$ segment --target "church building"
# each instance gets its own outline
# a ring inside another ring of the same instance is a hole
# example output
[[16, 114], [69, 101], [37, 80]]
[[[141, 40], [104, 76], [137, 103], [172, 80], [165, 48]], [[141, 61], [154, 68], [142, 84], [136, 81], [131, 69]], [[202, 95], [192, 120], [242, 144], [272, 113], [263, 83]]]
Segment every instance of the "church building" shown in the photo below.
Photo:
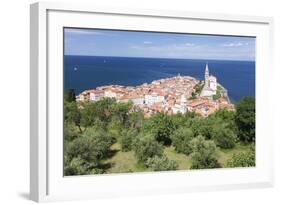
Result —
[[209, 71], [208, 64], [207, 62], [205, 69], [205, 81], [204, 86], [200, 95], [202, 97], [211, 97], [216, 94], [217, 88], [217, 80], [215, 76], [209, 75]]

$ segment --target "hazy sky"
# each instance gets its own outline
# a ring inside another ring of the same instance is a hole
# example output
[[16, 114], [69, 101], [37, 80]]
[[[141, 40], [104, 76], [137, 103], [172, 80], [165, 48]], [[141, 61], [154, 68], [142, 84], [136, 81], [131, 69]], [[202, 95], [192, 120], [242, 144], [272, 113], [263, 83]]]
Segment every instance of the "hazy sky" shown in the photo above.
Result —
[[244, 60], [255, 60], [255, 38], [247, 37], [218, 36], [204, 35], [180, 34], [145, 32], [119, 31], [110, 30], [88, 29], [79, 29], [65, 28], [65, 55], [72, 55], [103, 56], [145, 57], [174, 58], [201, 59]]

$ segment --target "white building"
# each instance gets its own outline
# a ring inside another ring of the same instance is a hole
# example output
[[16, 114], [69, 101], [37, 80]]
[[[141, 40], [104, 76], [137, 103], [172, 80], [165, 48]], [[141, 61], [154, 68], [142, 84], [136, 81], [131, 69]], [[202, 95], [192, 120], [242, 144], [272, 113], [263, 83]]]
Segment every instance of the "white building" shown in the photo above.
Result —
[[90, 101], [96, 101], [101, 100], [101, 97], [102, 99], [105, 95], [104, 96], [104, 91], [100, 90], [90, 90], [89, 93], [89, 97]]
[[214, 91], [218, 90], [217, 89], [217, 81], [216, 77], [211, 75], [209, 78], [209, 87]]
[[175, 104], [171, 107], [173, 114], [176, 114], [181, 112], [181, 105], [177, 104]]
[[145, 99], [143, 96], [139, 96], [135, 95], [137, 96], [131, 96], [125, 95], [121, 97], [120, 98], [118, 101], [123, 102], [127, 102], [132, 101], [134, 105], [136, 105], [140, 106], [144, 105]]
[[165, 95], [159, 95], [155, 92], [153, 92], [153, 93], [145, 95], [145, 104], [146, 104], [150, 105], [155, 103], [164, 102], [165, 100]]
[[211, 97], [216, 94], [217, 88], [217, 81], [216, 77], [213, 76], [209, 76], [209, 73], [208, 64], [206, 64], [205, 71], [205, 81], [204, 86], [201, 92], [200, 96], [203, 97]]
[[138, 96], [140, 97], [133, 98], [131, 99], [135, 106], [136, 105], [140, 106], [144, 105], [145, 100], [144, 97]]
[[84, 102], [89, 100], [89, 95], [85, 92], [83, 92], [77, 96], [76, 99], [78, 101]]
[[187, 112], [187, 97], [185, 95], [181, 95], [181, 100], [180, 109], [180, 113], [184, 114], [185, 113]]
[[107, 97], [112, 98], [116, 98], [117, 97], [117, 93], [113, 91], [110, 89], [104, 91], [104, 96]]

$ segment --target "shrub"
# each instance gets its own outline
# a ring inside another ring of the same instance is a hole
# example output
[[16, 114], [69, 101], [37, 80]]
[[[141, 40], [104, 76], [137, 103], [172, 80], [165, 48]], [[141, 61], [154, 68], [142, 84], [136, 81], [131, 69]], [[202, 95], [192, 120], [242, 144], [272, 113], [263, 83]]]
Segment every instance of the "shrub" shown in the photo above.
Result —
[[163, 171], [176, 170], [178, 167], [178, 163], [176, 161], [172, 160], [169, 160], [165, 155], [161, 157], [157, 156], [150, 158], [149, 157], [145, 164], [150, 168], [153, 170], [151, 171]]
[[214, 94], [212, 98], [214, 99], [212, 100], [218, 100], [221, 96], [221, 95], [220, 91], [217, 90], [215, 96]]
[[112, 137], [109, 133], [102, 130], [98, 130], [90, 128], [84, 132], [82, 136], [85, 138], [89, 138], [94, 147], [92, 151], [96, 152], [98, 158], [100, 159], [105, 157], [109, 151], [110, 148], [112, 144], [116, 141], [114, 137]]
[[119, 117], [117, 116], [113, 116], [111, 119], [111, 120], [108, 124], [106, 128], [107, 128], [108, 132], [116, 137], [120, 136], [121, 131], [122, 127], [122, 123]]
[[228, 128], [223, 124], [222, 124], [214, 127], [212, 131], [212, 139], [215, 141], [216, 145], [222, 148], [227, 148], [225, 149], [233, 148], [235, 145], [236, 139], [237, 141], [237, 136], [232, 130]]
[[121, 135], [120, 140], [121, 147], [122, 151], [130, 151], [132, 149], [132, 145], [133, 141], [137, 136], [138, 135], [138, 131], [135, 129], [131, 129]]
[[79, 175], [87, 174], [87, 170], [85, 165], [84, 167], [85, 161], [79, 158], [73, 158], [70, 162], [65, 164], [64, 173], [66, 176]]
[[80, 124], [81, 124], [81, 112], [79, 108], [78, 107], [77, 103], [74, 101], [70, 102], [64, 101], [64, 122], [70, 123], [74, 123], [79, 129], [80, 132], [82, 132]]
[[79, 134], [77, 127], [73, 124], [75, 123], [70, 123], [64, 122], [64, 127], [63, 131], [64, 135], [64, 140], [67, 141], [71, 141], [78, 137], [80, 133]]
[[172, 143], [175, 148], [176, 151], [180, 153], [184, 153], [184, 154], [188, 155], [192, 152], [192, 148], [190, 142], [193, 138], [193, 133], [191, 129], [187, 128], [180, 128], [174, 132], [171, 138], [172, 138]]
[[233, 154], [232, 158], [228, 160], [227, 165], [229, 167], [251, 167], [255, 166], [255, 153], [254, 149], [251, 149], [250, 151], [238, 153], [239, 154]]
[[88, 162], [90, 162], [94, 164], [94, 166], [97, 166], [98, 164], [98, 153], [96, 149], [95, 148], [95, 142], [92, 138], [86, 137], [79, 137], [74, 140], [66, 145], [66, 149], [65, 154], [66, 155], [70, 162], [75, 158], [80, 159], [83, 163]]
[[192, 122], [191, 128], [195, 136], [201, 135], [205, 137], [207, 139], [211, 139], [212, 135], [213, 124], [214, 125], [216, 123], [214, 119], [210, 118], [195, 118]]
[[116, 103], [116, 99], [112, 98], [104, 98], [100, 100], [95, 102], [87, 102], [83, 103], [83, 109], [81, 109], [81, 125], [84, 127], [91, 127], [97, 119], [104, 123], [109, 123], [115, 111], [114, 106], [117, 102]]
[[238, 135], [241, 141], [248, 142], [254, 142], [255, 140], [255, 98], [251, 97], [245, 97], [237, 104], [236, 109], [235, 121], [238, 128]]
[[170, 137], [174, 130], [175, 130], [175, 126], [170, 116], [165, 113], [159, 112], [158, 112], [150, 118], [147, 128], [150, 132], [154, 136], [157, 141], [164, 144], [165, 145], [169, 145], [171, 144], [171, 140]]
[[129, 113], [128, 126], [129, 127], [130, 127], [140, 130], [143, 125], [144, 118], [144, 114], [142, 110], [141, 109], [137, 107], [133, 107], [134, 109], [133, 111]]
[[150, 136], [144, 136], [146, 137], [138, 138], [136, 139], [133, 144], [133, 149], [138, 160], [141, 162], [145, 163], [148, 159], [149, 158], [151, 158], [155, 156], [162, 156], [163, 152], [163, 146]]
[[76, 100], [75, 90], [73, 89], [69, 89], [65, 91], [64, 96], [64, 100], [68, 102], [72, 102]]
[[191, 141], [193, 152], [191, 155], [191, 159], [192, 163], [191, 169], [201, 169], [212, 168], [216, 168], [220, 167], [220, 166], [216, 158], [217, 153], [217, 149], [215, 143], [211, 140], [205, 140], [203, 136], [199, 136], [195, 138]]
[[119, 119], [122, 125], [125, 125], [127, 121], [129, 116], [129, 112], [132, 108], [133, 107], [133, 103], [131, 101], [129, 102], [121, 102], [115, 103], [112, 107], [112, 109], [115, 117], [116, 115]]
[[104, 171], [101, 169], [94, 166], [93, 165], [93, 164], [86, 162], [83, 160], [79, 158], [73, 158], [70, 162], [65, 164], [64, 173], [64, 175], [69, 176], [78, 175], [95, 174], [102, 174]]
[[110, 146], [114, 143], [114, 139], [106, 133], [100, 130], [96, 130], [91, 128], [85, 131], [82, 136], [76, 138], [72, 141], [65, 144], [65, 170], [64, 170], [67, 175], [84, 174], [88, 174], [93, 172], [99, 169], [100, 161], [103, 158], [107, 156], [110, 151]]

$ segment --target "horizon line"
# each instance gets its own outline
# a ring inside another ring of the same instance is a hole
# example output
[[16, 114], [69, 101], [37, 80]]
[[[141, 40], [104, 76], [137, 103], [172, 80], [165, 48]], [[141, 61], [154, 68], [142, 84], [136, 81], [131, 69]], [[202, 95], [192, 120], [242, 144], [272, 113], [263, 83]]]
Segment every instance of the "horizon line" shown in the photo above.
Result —
[[252, 60], [236, 59], [216, 59], [200, 58], [177, 58], [161, 57], [154, 57], [138, 56], [134, 57], [130, 56], [117, 56], [111, 55], [113, 56], [96, 55], [87, 55], [71, 54], [62, 54], [65, 56], [77, 56], [94, 57], [108, 57], [125, 58], [142, 58], [159, 59], [167, 59], [184, 60], [197, 60], [216, 61], [239, 61], [252, 62], [256, 62], [256, 60]]

